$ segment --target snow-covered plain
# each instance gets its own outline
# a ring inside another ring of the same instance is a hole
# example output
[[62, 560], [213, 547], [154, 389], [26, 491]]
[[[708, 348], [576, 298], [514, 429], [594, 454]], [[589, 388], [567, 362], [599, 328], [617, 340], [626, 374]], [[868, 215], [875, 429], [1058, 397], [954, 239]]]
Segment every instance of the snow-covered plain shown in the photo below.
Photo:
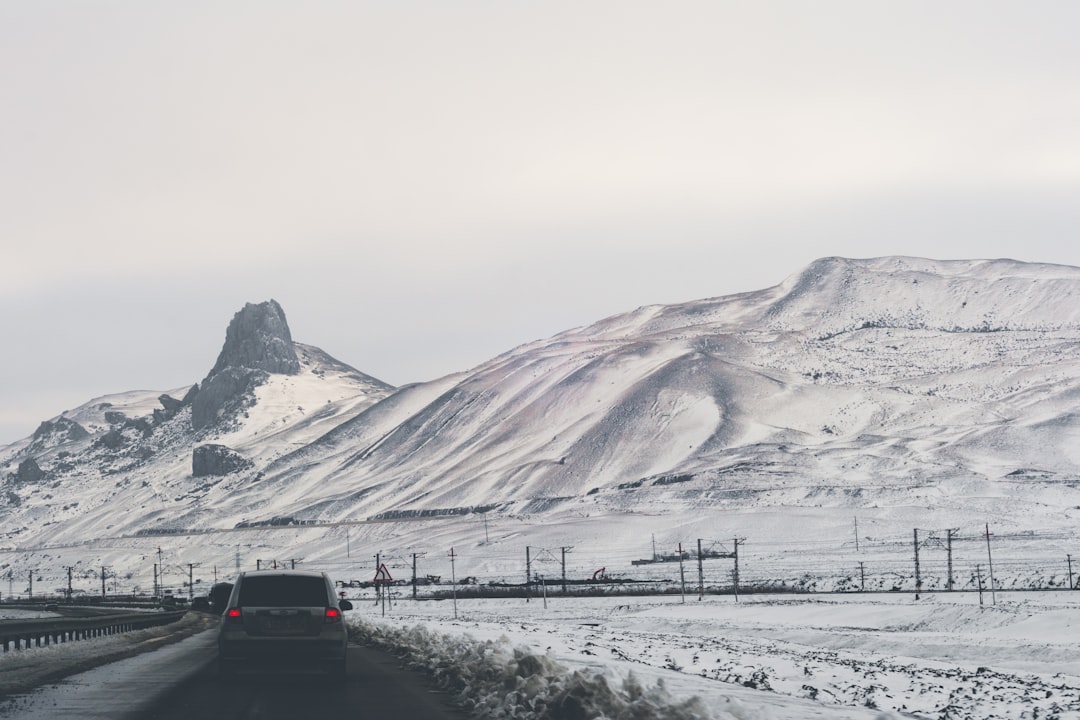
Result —
[[[590, 718], [620, 720], [840, 720], [1080, 718], [1080, 661], [1074, 648], [1080, 625], [1080, 592], [998, 592], [996, 599], [971, 593], [941, 593], [922, 596], [886, 594], [715, 596], [603, 598], [538, 597], [510, 600], [415, 601], [395, 595], [385, 604], [366, 592], [352, 592], [355, 609], [347, 615], [353, 641], [386, 646], [410, 665], [429, 673], [479, 717], [568, 720]], [[134, 660], [123, 660], [17, 696], [0, 706], [0, 717], [52, 717], [57, 707], [82, 707], [102, 683], [135, 691], [146, 681], [147, 668], [187, 662], [184, 648], [190, 648], [191, 672], [207, 663], [212, 631]], [[162, 634], [144, 632], [0, 656], [0, 678], [84, 667], [90, 659], [104, 655], [127, 656], [139, 646], [158, 647]], [[154, 687], [161, 693], [170, 680], [164, 671]], [[200, 629], [188, 622], [185, 633]]]
[[686, 598], [534, 598], [530, 601], [458, 600], [455, 613], [453, 601], [421, 602], [398, 599], [383, 613], [383, 604], [363, 604], [350, 617], [356, 639], [384, 643], [461, 694], [467, 705], [491, 717], [707, 718], [749, 720], [924, 718], [983, 720], [1011, 718], [1080, 718], [1080, 661], [1075, 650], [1080, 624], [1080, 593], [998, 593], [995, 605], [987, 593], [981, 606], [977, 594], [933, 594], [916, 601], [909, 595], [762, 596]]

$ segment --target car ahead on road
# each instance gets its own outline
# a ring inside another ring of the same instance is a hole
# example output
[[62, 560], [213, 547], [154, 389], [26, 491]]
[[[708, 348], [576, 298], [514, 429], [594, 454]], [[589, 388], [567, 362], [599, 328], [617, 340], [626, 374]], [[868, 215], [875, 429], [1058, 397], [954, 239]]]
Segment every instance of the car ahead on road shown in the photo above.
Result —
[[295, 570], [266, 570], [241, 573], [236, 579], [223, 614], [218, 637], [219, 670], [223, 676], [245, 671], [281, 671], [324, 672], [334, 676], [345, 676], [347, 634], [341, 611], [352, 609], [351, 602], [337, 599], [332, 581], [325, 573]]
[[234, 584], [227, 582], [219, 582], [212, 586], [209, 596], [210, 600], [210, 611], [217, 615], [222, 615], [228, 606], [228, 601], [231, 595]]

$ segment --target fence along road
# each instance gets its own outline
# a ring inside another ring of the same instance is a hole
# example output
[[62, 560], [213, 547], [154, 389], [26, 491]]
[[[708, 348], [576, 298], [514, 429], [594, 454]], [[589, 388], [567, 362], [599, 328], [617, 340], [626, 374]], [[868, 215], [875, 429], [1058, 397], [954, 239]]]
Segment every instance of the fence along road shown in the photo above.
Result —
[[61, 618], [0, 621], [0, 644], [4, 652], [15, 651], [93, 638], [173, 623], [181, 619], [186, 611], [156, 612], [121, 613], [84, 618]]

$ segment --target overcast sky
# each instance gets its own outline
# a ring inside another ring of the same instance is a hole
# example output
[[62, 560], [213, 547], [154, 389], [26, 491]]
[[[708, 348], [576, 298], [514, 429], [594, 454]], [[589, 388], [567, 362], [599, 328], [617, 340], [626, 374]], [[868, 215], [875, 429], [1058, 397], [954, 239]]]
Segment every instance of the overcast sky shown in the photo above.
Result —
[[31, 434], [39, 422], [104, 394], [137, 389], [167, 390], [200, 381], [216, 360], [229, 321], [245, 302], [279, 300], [295, 337], [393, 385], [427, 380], [471, 367], [519, 344], [647, 304], [677, 302], [773, 286], [817, 257], [903, 254], [937, 258], [1003, 257], [1080, 266], [1080, 3], [1070, 0], [699, 2], [307, 0], [303, 2], [0, 0], [0, 445]]

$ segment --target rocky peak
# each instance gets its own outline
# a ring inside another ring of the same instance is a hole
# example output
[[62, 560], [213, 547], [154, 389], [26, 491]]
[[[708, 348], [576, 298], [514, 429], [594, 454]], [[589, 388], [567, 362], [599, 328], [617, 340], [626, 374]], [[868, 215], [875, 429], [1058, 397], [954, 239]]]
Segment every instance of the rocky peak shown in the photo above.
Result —
[[283, 309], [274, 299], [256, 304], [248, 303], [234, 316], [227, 329], [225, 342], [217, 361], [209, 375], [216, 375], [228, 367], [253, 369], [278, 374], [298, 374], [300, 366]]
[[270, 300], [257, 304], [248, 303], [234, 316], [227, 329], [225, 343], [215, 365], [192, 397], [192, 424], [196, 430], [208, 427], [237, 414], [250, 402], [253, 389], [264, 382], [269, 374], [299, 374], [300, 364], [283, 309], [276, 301]]

